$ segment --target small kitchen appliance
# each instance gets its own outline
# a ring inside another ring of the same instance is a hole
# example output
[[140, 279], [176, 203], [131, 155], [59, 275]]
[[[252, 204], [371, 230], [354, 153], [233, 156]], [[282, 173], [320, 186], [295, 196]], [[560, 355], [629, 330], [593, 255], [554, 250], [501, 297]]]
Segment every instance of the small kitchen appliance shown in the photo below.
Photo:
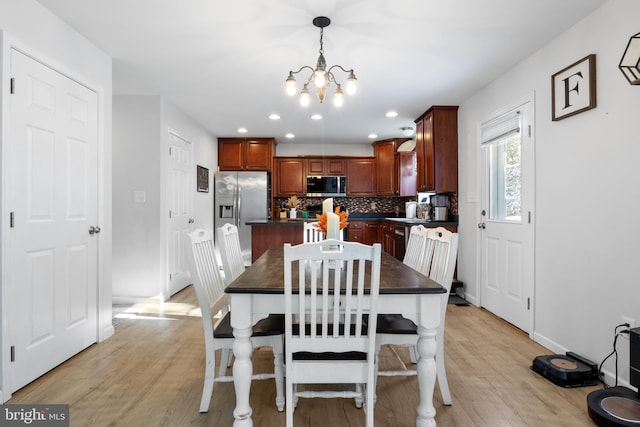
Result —
[[433, 215], [433, 221], [448, 221], [449, 201], [449, 196], [445, 194], [435, 194], [430, 197], [430, 204], [432, 205]]
[[415, 219], [416, 217], [417, 211], [417, 207], [418, 203], [415, 201], [408, 201], [410, 202], [405, 202], [405, 215], [407, 219]]

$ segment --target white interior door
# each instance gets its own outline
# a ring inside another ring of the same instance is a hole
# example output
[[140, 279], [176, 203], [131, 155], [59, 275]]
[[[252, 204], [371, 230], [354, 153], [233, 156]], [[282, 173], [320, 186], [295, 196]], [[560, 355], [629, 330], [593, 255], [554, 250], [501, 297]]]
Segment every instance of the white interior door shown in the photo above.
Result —
[[193, 222], [192, 194], [196, 185], [193, 173], [192, 156], [192, 144], [174, 133], [170, 131], [169, 146], [169, 202], [168, 249], [168, 261], [169, 279], [165, 297], [169, 297], [190, 284], [190, 277], [185, 252], [184, 234], [189, 231], [190, 226]]
[[532, 301], [534, 282], [534, 233], [533, 218], [534, 196], [534, 158], [533, 139], [531, 135], [533, 111], [532, 102], [528, 102], [486, 123], [481, 129], [480, 168], [482, 187], [481, 208], [479, 226], [481, 246], [480, 278], [481, 282], [481, 305], [526, 332], [532, 332]]
[[98, 189], [97, 184], [98, 98], [95, 92], [13, 48], [10, 55], [14, 91], [10, 96], [7, 126], [7, 206], [12, 218], [7, 233], [9, 251], [4, 253], [8, 280], [3, 285], [10, 300], [1, 302], [9, 315], [5, 318], [12, 358], [7, 369], [9, 393], [13, 392], [97, 341], [97, 233], [89, 234], [90, 227], [97, 227]]

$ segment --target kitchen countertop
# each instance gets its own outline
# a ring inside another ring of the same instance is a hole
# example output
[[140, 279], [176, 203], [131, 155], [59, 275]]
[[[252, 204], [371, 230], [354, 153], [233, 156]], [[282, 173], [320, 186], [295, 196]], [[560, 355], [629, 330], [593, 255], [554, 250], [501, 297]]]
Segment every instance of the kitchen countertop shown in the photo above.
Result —
[[[458, 226], [458, 222], [457, 219], [446, 221], [430, 221], [422, 219], [411, 219], [400, 217], [394, 217], [384, 213], [353, 213], [349, 215], [349, 221], [361, 221], [365, 220], [370, 221], [374, 220], [383, 221], [389, 221], [407, 226], [418, 225], [423, 225], [427, 227], [450, 226]], [[300, 225], [306, 222], [316, 222], [316, 218], [292, 218], [278, 219], [255, 220], [246, 222], [245, 225], [262, 225], [273, 226]]]

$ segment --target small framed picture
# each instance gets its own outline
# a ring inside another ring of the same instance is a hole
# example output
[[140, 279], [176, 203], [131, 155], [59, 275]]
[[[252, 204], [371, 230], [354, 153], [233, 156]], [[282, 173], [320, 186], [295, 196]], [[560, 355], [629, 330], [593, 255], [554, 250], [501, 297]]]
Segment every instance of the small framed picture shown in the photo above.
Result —
[[199, 165], [197, 165], [197, 191], [202, 192], [209, 193], [209, 169]]
[[588, 110], [596, 107], [596, 77], [595, 54], [591, 54], [576, 62], [551, 76], [552, 91], [552, 120], [557, 121]]

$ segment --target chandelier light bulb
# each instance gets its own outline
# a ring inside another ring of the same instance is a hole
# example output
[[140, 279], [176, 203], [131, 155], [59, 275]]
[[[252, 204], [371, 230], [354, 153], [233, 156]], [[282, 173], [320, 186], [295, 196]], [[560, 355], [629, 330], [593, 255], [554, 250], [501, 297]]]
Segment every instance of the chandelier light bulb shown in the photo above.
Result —
[[352, 70], [349, 75], [347, 79], [346, 90], [349, 95], [352, 95], [356, 93], [357, 89], [357, 83], [356, 85], [357, 79]]
[[293, 96], [296, 94], [297, 90], [296, 85], [296, 81], [291, 71], [286, 81], [286, 91], [289, 96]]
[[310, 103], [310, 96], [306, 83], [300, 94], [300, 103], [303, 107], [307, 107]]
[[315, 71], [314, 76], [314, 83], [316, 87], [316, 88], [320, 88], [324, 87], [327, 83], [327, 78], [326, 74], [327, 74], [325, 70], [321, 68], [317, 68]]
[[333, 98], [334, 106], [337, 107], [342, 107], [344, 102], [344, 95], [342, 90], [339, 84], [338, 85]]

